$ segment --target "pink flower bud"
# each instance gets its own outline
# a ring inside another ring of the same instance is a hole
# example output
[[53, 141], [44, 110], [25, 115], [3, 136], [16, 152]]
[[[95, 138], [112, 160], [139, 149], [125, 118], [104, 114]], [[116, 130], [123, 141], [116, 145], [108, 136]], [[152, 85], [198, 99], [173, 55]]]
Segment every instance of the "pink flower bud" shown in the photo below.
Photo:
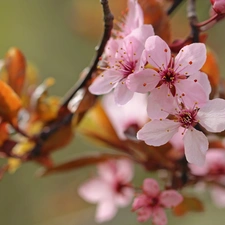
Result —
[[210, 0], [213, 8], [214, 9], [216, 13], [220, 14], [224, 14], [225, 12], [225, 0]]

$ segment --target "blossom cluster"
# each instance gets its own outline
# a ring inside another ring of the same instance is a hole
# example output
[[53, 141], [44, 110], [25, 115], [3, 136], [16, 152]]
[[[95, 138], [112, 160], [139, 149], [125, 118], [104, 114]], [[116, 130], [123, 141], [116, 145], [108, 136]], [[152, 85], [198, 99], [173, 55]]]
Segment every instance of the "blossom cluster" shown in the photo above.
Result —
[[[125, 26], [116, 37], [111, 38], [106, 49], [102, 65], [100, 65], [103, 70], [101, 74], [97, 77], [89, 88], [90, 92], [97, 95], [106, 94], [113, 90], [115, 101], [118, 105], [124, 105], [131, 101], [135, 93], [148, 94], [146, 108], [149, 120], [137, 133], [137, 138], [144, 141], [149, 145], [156, 146], [160, 146], [168, 142], [177, 132], [181, 132], [183, 136], [185, 155], [188, 162], [200, 165], [204, 165], [206, 151], [208, 150], [208, 142], [207, 138], [202, 131], [203, 128], [210, 132], [222, 132], [225, 128], [225, 101], [219, 98], [210, 100], [209, 95], [211, 91], [211, 87], [207, 75], [200, 71], [206, 60], [206, 46], [202, 43], [193, 43], [183, 47], [176, 56], [172, 54], [170, 48], [166, 42], [154, 33], [152, 25], [143, 24], [143, 14], [137, 1], [129, 1], [130, 10], [126, 18]], [[200, 130], [195, 128], [200, 124]]]

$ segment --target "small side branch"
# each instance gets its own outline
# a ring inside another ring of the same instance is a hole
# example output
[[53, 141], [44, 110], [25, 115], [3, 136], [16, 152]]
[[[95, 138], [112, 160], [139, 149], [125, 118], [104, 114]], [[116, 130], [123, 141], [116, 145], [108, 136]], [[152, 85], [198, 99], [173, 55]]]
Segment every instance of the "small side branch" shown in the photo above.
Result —
[[61, 108], [65, 107], [73, 97], [76, 92], [81, 88], [85, 86], [88, 80], [89, 81], [91, 78], [93, 73], [96, 71], [100, 58], [102, 55], [104, 51], [106, 45], [111, 35], [111, 33], [113, 26], [113, 20], [114, 18], [111, 12], [108, 2], [108, 0], [103, 0], [99, 1], [101, 2], [103, 10], [104, 16], [104, 32], [99, 46], [96, 47], [96, 54], [93, 60], [85, 77], [78, 81], [72, 89], [67, 93], [62, 101], [61, 106]]
[[167, 14], [167, 15], [171, 15], [176, 9], [183, 1], [184, 0], [174, 0], [174, 1], [170, 8], [168, 9]]

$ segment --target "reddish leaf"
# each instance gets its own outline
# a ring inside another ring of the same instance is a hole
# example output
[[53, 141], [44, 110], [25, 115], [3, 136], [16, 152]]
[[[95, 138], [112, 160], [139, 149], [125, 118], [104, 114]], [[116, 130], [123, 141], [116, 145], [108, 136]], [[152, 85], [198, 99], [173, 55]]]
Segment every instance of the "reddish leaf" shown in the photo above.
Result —
[[10, 123], [15, 126], [17, 126], [17, 114], [20, 109], [22, 106], [21, 100], [11, 87], [4, 82], [0, 80], [0, 115], [3, 119], [4, 120]]
[[177, 216], [182, 216], [187, 213], [190, 212], [200, 212], [204, 211], [204, 207], [201, 201], [198, 199], [194, 197], [190, 197], [184, 196], [184, 199], [182, 203], [181, 203], [173, 209], [174, 214]]
[[25, 58], [23, 54], [19, 49], [15, 48], [11, 48], [7, 53], [5, 59], [5, 65], [8, 75], [8, 83], [16, 93], [20, 96], [22, 91], [25, 78], [26, 68], [26, 62]]

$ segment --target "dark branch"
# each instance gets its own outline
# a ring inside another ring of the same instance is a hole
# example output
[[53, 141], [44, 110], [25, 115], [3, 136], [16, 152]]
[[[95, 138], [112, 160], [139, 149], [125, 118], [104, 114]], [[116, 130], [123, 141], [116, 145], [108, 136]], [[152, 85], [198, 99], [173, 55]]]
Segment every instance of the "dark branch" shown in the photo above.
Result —
[[187, 17], [188, 17], [191, 28], [192, 38], [193, 36], [193, 42], [199, 42], [199, 30], [197, 26], [196, 25], [198, 22], [196, 11], [195, 2], [195, 0], [188, 0], [187, 11]]
[[100, 45], [96, 47], [96, 55], [93, 60], [85, 77], [78, 81], [72, 89], [67, 93], [62, 101], [61, 106], [61, 108], [65, 107], [73, 97], [76, 92], [81, 88], [85, 86], [87, 82], [92, 76], [92, 74], [96, 71], [100, 58], [104, 51], [106, 45], [111, 35], [111, 33], [113, 26], [113, 20], [114, 18], [109, 7], [108, 0], [101, 0], [102, 8], [103, 6], [104, 20], [104, 31], [102, 39]]
[[184, 0], [174, 0], [174, 1], [170, 8], [168, 9], [167, 14], [167, 15], [171, 15], [176, 9], [183, 1]]

